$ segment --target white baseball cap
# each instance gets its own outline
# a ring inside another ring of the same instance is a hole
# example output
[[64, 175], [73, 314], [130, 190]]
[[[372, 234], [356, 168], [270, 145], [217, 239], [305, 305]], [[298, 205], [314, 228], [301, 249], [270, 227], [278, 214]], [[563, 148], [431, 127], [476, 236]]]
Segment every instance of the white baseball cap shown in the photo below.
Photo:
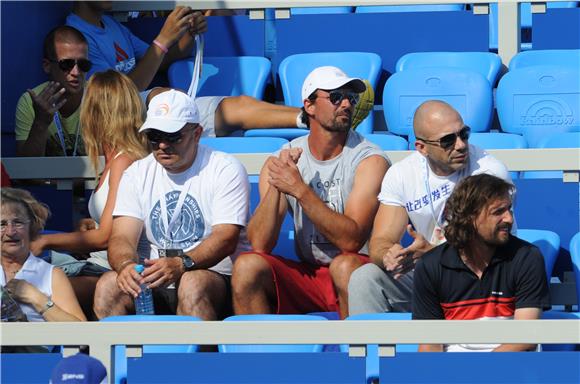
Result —
[[308, 98], [312, 93], [318, 89], [327, 90], [333, 90], [341, 87], [349, 83], [351, 83], [353, 90], [358, 93], [366, 91], [366, 85], [361, 79], [348, 77], [341, 69], [333, 66], [323, 66], [315, 69], [307, 76], [303, 84], [302, 91], [302, 99], [304, 100]]
[[193, 98], [182, 92], [174, 89], [160, 93], [151, 99], [147, 112], [147, 117], [139, 132], [149, 129], [153, 129], [168, 133], [174, 133], [182, 129], [188, 123], [198, 124], [200, 121], [199, 113], [195, 102]]

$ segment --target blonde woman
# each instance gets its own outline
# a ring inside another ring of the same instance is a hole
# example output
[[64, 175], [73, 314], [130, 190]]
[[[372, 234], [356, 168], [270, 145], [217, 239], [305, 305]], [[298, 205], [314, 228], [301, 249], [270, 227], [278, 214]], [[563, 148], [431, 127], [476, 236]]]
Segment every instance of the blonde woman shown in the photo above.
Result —
[[[80, 118], [85, 149], [96, 173], [100, 170], [99, 156], [104, 155], [105, 165], [99, 179], [98, 184], [89, 201], [89, 212], [92, 218], [83, 220], [78, 232], [49, 234], [40, 236], [32, 245], [33, 254], [38, 254], [45, 250], [52, 250], [69, 253], [91, 254], [89, 258], [76, 270], [68, 273], [69, 277], [85, 313], [91, 314], [94, 289], [99, 276], [110, 269], [107, 259], [106, 251], [112, 227], [112, 214], [122, 173], [135, 161], [148, 154], [145, 138], [137, 132], [143, 121], [143, 105], [138, 91], [133, 82], [125, 75], [112, 70], [93, 74], [88, 83], [81, 107]], [[140, 242], [140, 254], [148, 254], [149, 250], [147, 242]], [[53, 264], [58, 265], [64, 263], [55, 261], [53, 256]]]

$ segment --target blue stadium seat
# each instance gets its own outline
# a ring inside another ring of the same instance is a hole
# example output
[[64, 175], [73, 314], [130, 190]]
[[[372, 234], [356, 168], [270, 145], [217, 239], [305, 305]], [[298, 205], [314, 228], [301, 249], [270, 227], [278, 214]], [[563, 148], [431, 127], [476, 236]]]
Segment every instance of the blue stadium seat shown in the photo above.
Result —
[[[527, 142], [523, 136], [515, 134], [492, 132], [487, 132], [485, 133], [473, 133], [470, 135], [469, 142], [483, 149], [523, 149], [528, 148]], [[513, 170], [510, 174], [512, 179], [517, 179], [521, 173]]]
[[[377, 54], [366, 52], [320, 52], [316, 53], [297, 54], [286, 57], [279, 65], [279, 75], [285, 102], [286, 105], [298, 107], [303, 107], [303, 102], [301, 92], [304, 80], [309, 73], [317, 67], [330, 65], [339, 67], [349, 76], [368, 80], [375, 90], [382, 67], [382, 60]], [[363, 133], [371, 133], [373, 130], [373, 115], [371, 112], [366, 119], [357, 127], [357, 131]]]
[[[546, 134], [542, 137], [538, 139], [536, 147], [541, 148], [580, 148], [580, 132], [564, 132], [562, 133], [558, 133]], [[532, 178], [557, 178], [562, 179], [563, 175], [563, 171], [527, 171], [522, 174], [523, 178], [531, 179]]]
[[[323, 344], [288, 344], [270, 345], [262, 344], [232, 345], [220, 344], [218, 347], [219, 352], [227, 353], [262, 352], [275, 353], [286, 352], [322, 352], [323, 348]], [[327, 321], [327, 319], [321, 316], [307, 315], [288, 315], [266, 314], [257, 314], [253, 315], [238, 315], [228, 317], [222, 321]]]
[[309, 129], [295, 128], [274, 128], [270, 129], [251, 129], [244, 132], [244, 137], [277, 137], [285, 139], [290, 141], [298, 137], [306, 135], [309, 133]]
[[[542, 313], [542, 319], [565, 320], [577, 320], [580, 324], [580, 312], [566, 312], [554, 310], [549, 310]], [[555, 351], [573, 351], [578, 350], [579, 345], [573, 344], [541, 344], [542, 351], [548, 352]]]
[[297, 8], [295, 7], [290, 9], [291, 15], [300, 15], [323, 14], [343, 14], [352, 13], [354, 7], [350, 6], [335, 6], [331, 7], [301, 7]]
[[496, 106], [501, 127], [504, 132], [515, 133], [524, 135], [530, 147], [536, 147], [539, 138], [549, 133], [557, 133], [575, 131], [580, 131], [580, 68], [574, 68], [567, 66], [532, 66], [509, 71], [500, 81], [496, 93]]
[[539, 248], [544, 258], [547, 281], [549, 282], [551, 278], [553, 269], [560, 250], [560, 238], [558, 234], [552, 231], [535, 229], [517, 229], [517, 237], [518, 237], [528, 242], [533, 244]]
[[464, 4], [430, 4], [428, 5], [398, 5], [370, 6], [357, 6], [355, 12], [358, 13], [384, 13], [407, 12], [426, 12], [449, 11], [461, 11], [465, 9]]
[[272, 153], [280, 150], [282, 146], [288, 142], [288, 140], [278, 137], [202, 137], [199, 142], [216, 150], [234, 154], [237, 153]]
[[[199, 318], [191, 316], [165, 315], [127, 315], [123, 316], [113, 316], [101, 319], [102, 322], [140, 322], [155, 321], [178, 322], [185, 322], [202, 321]], [[120, 345], [114, 347], [114, 377], [113, 383], [117, 384], [126, 383], [127, 371], [126, 346]], [[200, 346], [196, 345], [143, 345], [143, 353], [193, 353], [198, 352]], [[113, 375], [110, 371], [109, 376]]]
[[509, 70], [513, 70], [532, 66], [543, 65], [568, 66], [577, 68], [580, 67], [580, 49], [555, 49], [553, 50], [533, 50], [520, 52], [511, 59], [509, 65]]
[[[270, 76], [271, 64], [269, 60], [263, 57], [251, 56], [241, 56], [237, 57], [204, 57], [202, 67], [197, 96], [231, 96], [248, 95], [259, 99], [263, 99], [266, 83]], [[171, 87], [178, 88], [187, 91], [191, 83], [194, 63], [194, 58], [189, 58], [172, 63], [168, 70], [169, 83]]]
[[418, 106], [428, 100], [442, 100], [453, 106], [461, 115], [465, 123], [471, 127], [472, 132], [485, 132], [489, 131], [492, 119], [493, 105], [492, 88], [489, 82], [480, 74], [474, 71], [440, 67], [430, 67], [428, 68], [415, 68], [395, 73], [386, 82], [383, 93], [383, 109], [387, 127], [390, 132], [399, 135], [409, 136], [413, 130], [413, 117]]
[[483, 75], [493, 87], [496, 83], [502, 66], [501, 59], [498, 54], [487, 52], [414, 52], [403, 55], [396, 63], [396, 71], [398, 72], [409, 69], [431, 67], [435, 66], [442, 67], [466, 69], [475, 71]]
[[387, 134], [373, 134], [371, 133], [362, 135], [368, 140], [379, 146], [382, 149], [386, 151], [389, 150], [407, 150], [408, 146], [407, 140], [399, 136]]
[[573, 236], [570, 242], [569, 248], [572, 262], [576, 284], [577, 304], [580, 311], [580, 250], [580, 232]]

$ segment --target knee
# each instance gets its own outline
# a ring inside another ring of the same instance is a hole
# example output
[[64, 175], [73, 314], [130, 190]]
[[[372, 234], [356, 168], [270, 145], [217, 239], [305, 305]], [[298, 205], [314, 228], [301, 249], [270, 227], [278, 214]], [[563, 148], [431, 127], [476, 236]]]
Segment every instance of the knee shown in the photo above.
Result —
[[329, 267], [330, 273], [334, 281], [338, 281], [345, 280], [344, 285], [348, 284], [348, 280], [353, 272], [360, 267], [363, 263], [360, 258], [357, 254], [353, 254], [345, 253], [346, 254], [341, 254], [334, 258]]
[[251, 253], [247, 253], [239, 256], [235, 262], [232, 275], [232, 288], [234, 292], [244, 291], [250, 287], [259, 284], [267, 279], [272, 279], [272, 275], [269, 263], [259, 254]]
[[100, 318], [102, 313], [106, 312], [111, 305], [118, 297], [119, 290], [117, 284], [117, 272], [111, 271], [102, 275], [97, 282], [96, 285], [93, 304], [95, 314]]
[[357, 269], [351, 274], [348, 286], [349, 292], [355, 292], [359, 291], [368, 293], [372, 286], [376, 286], [376, 283], [384, 278], [385, 271], [373, 263], [369, 263], [364, 265]]
[[196, 270], [194, 271], [186, 272], [181, 277], [179, 282], [178, 295], [179, 302], [180, 301], [187, 298], [196, 301], [198, 301], [207, 296], [209, 292], [213, 292], [215, 289], [214, 285], [216, 280], [213, 272], [206, 270]]

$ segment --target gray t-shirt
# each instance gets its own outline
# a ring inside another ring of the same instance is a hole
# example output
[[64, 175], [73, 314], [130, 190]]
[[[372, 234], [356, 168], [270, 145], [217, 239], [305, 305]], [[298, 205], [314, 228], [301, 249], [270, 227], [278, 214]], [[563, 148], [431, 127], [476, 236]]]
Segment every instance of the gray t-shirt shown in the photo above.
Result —
[[[350, 131], [344, 148], [341, 154], [332, 159], [325, 161], [320, 161], [314, 158], [310, 151], [308, 144], [308, 136], [299, 137], [288, 144], [283, 148], [298, 147], [304, 149], [298, 162], [297, 166], [304, 181], [330, 208], [339, 213], [343, 214], [354, 181], [356, 170], [360, 162], [368, 157], [375, 155], [380, 155], [390, 162], [384, 152], [378, 147], [354, 131]], [[303, 211], [295, 198], [286, 194], [290, 212], [293, 217], [295, 233], [295, 250], [298, 257], [303, 261], [313, 264], [328, 265], [341, 251], [321, 234]], [[360, 253], [366, 253], [366, 243]]]

